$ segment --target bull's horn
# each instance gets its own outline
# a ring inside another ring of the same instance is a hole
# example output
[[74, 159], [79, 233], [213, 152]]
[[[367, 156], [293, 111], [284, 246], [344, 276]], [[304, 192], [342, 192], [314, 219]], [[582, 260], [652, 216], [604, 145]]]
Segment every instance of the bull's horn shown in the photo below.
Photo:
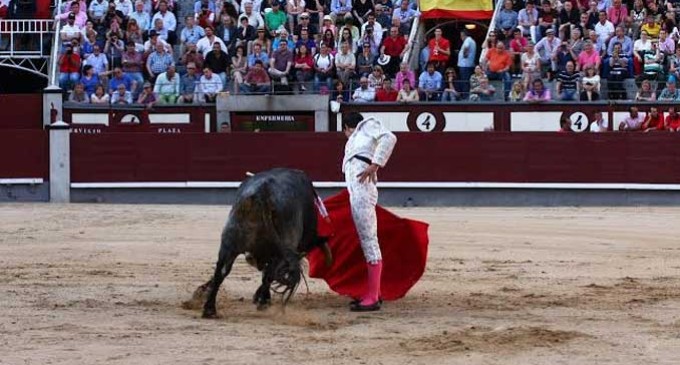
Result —
[[246, 174], [246, 176], [251, 177], [255, 175], [255, 174], [249, 171], [247, 171]]
[[324, 254], [326, 267], [331, 267], [333, 263], [333, 257], [329, 246], [327, 242], [324, 242], [321, 247], [322, 251]]

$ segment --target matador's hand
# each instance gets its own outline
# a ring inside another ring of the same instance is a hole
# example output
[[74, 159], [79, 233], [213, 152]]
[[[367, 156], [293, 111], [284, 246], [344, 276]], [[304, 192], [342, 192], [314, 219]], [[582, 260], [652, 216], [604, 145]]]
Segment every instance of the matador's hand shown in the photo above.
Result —
[[369, 165], [365, 170], [356, 176], [359, 178], [359, 183], [363, 183], [367, 180], [368, 180], [374, 183], [377, 183], [377, 172], [380, 166], [374, 163], [370, 165]]

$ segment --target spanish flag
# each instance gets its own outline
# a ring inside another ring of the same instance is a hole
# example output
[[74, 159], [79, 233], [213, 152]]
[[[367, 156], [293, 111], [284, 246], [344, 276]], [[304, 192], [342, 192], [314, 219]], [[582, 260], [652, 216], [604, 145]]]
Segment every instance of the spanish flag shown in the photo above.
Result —
[[493, 0], [420, 0], [420, 9], [422, 13], [421, 18], [430, 19], [436, 19], [441, 18], [448, 19], [487, 20], [492, 18], [493, 14]]

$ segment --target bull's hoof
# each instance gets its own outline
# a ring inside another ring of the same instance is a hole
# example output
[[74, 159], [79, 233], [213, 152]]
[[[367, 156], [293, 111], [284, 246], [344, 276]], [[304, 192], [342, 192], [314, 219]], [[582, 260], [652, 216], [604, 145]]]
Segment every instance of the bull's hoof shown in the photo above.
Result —
[[258, 303], [257, 304], [257, 310], [260, 311], [264, 311], [268, 309], [270, 307], [271, 303], [270, 301], [266, 301], [268, 302]]
[[202, 318], [207, 319], [218, 319], [219, 317], [217, 314], [216, 310], [212, 309], [214, 310], [204, 310], [202, 314]]

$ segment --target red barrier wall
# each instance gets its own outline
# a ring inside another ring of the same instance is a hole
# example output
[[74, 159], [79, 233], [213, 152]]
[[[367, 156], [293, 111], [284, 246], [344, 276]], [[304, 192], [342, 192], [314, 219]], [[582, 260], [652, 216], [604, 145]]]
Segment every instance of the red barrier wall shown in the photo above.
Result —
[[49, 155], [48, 132], [41, 130], [34, 131], [24, 130], [5, 130], [0, 133], [0, 171], [0, 178], [42, 178], [47, 180], [49, 175]]
[[[398, 133], [399, 141], [389, 166], [381, 175], [381, 181], [484, 182], [650, 183], [680, 183], [680, 134], [663, 133], [639, 134], [635, 133], [595, 134], [497, 133]], [[150, 182], [173, 181], [241, 181], [246, 171], [254, 172], [273, 167], [291, 167], [303, 169], [316, 181], [343, 181], [340, 166], [345, 138], [341, 133], [296, 133], [213, 134], [190, 134], [168, 135], [117, 133], [97, 135], [71, 135], [72, 182]]]
[[0, 120], [0, 129], [43, 129], [42, 116], [43, 118], [42, 109], [43, 103], [42, 94], [2, 94], [0, 97], [0, 109], [1, 113]]

